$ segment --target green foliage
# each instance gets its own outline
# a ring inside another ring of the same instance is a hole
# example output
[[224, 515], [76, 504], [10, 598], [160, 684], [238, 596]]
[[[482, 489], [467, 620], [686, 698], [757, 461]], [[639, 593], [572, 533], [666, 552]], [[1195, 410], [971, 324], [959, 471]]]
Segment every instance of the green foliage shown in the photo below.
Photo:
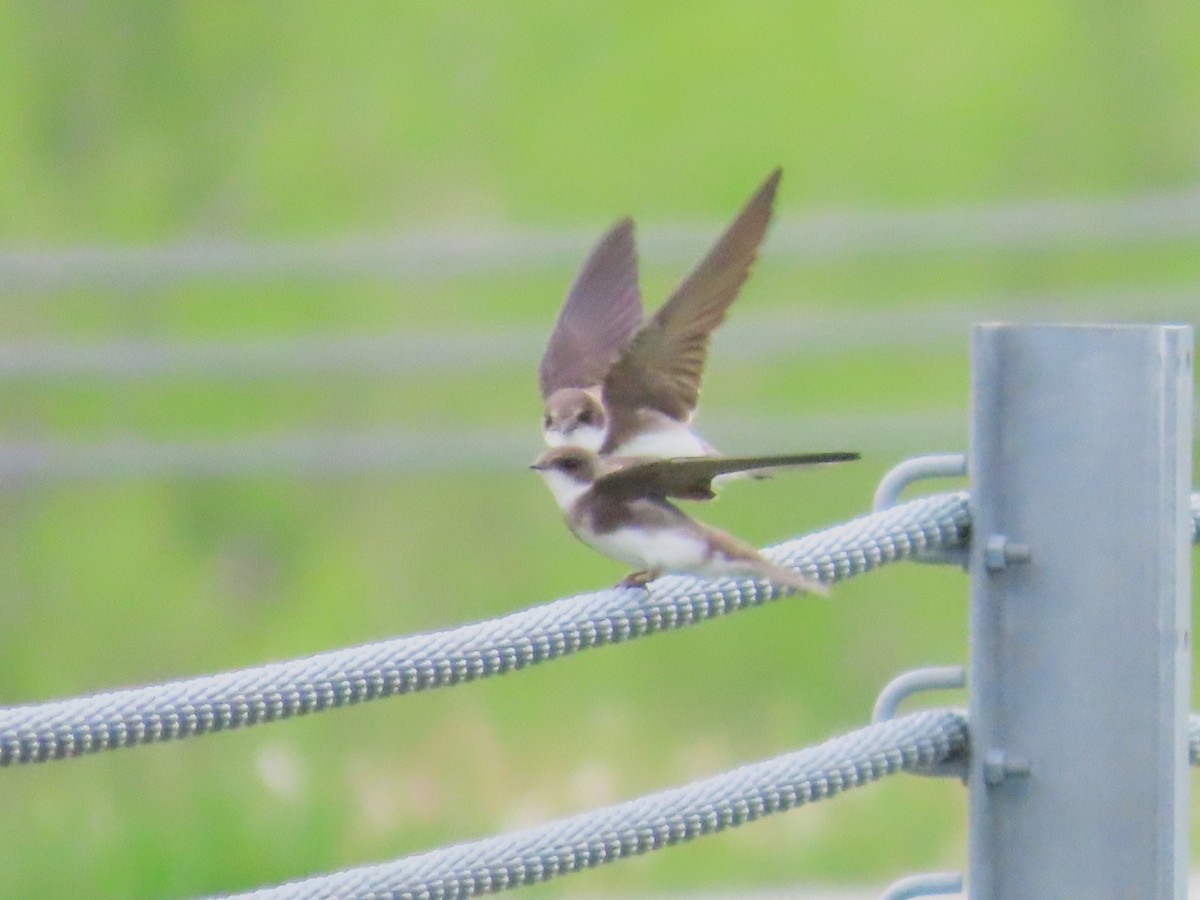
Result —
[[[763, 4], [421, 3], [6, 3], [0, 11], [0, 243], [4, 249], [321, 238], [435, 229], [600, 229], [627, 211], [646, 224], [725, 220], [772, 165], [783, 163], [782, 212], [941, 205], [1027, 197], [1085, 197], [1174, 189], [1196, 182], [1194, 101], [1200, 91], [1200, 6], [1156, 2], [1123, 12], [1076, 0], [992, 5]], [[634, 796], [824, 739], [864, 721], [877, 688], [902, 668], [965, 659], [966, 582], [958, 571], [905, 565], [839, 587], [831, 600], [797, 600], [484, 683], [220, 736], [0, 774], [0, 893], [6, 896], [182, 897], [252, 886], [424, 850]], [[614, 581], [621, 570], [570, 539], [538, 480], [521, 471], [336, 478], [157, 479], [3, 485], [0, 540], [0, 704], [16, 704], [236, 667], [483, 618]], [[549, 327], [573, 266], [392, 281], [365, 277], [238, 284], [212, 278], [131, 289], [7, 290], [0, 311], [5, 340], [146, 338], [187, 340]], [[530, 458], [538, 451], [533, 360], [473, 377], [0, 382], [0, 437], [98, 441], [125, 434], [184, 441], [381, 427], [528, 426]], [[903, 778], [738, 831], [529, 892], [748, 889], [808, 881], [881, 882], [905, 872], [962, 864], [965, 797], [958, 785]], [[1082, 297], [1121, 286], [1188, 287], [1200, 274], [1195, 242], [1017, 253], [938, 251], [797, 263], [767, 249], [733, 316], [851, 317], [857, 311], [972, 309], [1036, 317], [1046, 296]], [[966, 416], [965, 334], [906, 335], [861, 347], [853, 339], [762, 364], [714, 351], [702, 417]], [[913, 446], [940, 451], [944, 435], [879, 440], [862, 464], [735, 486], [698, 514], [761, 545], [862, 513], [878, 476]], [[663, 298], [682, 271], [644, 258], [647, 302]], [[734, 450], [821, 449], [829, 436], [807, 432], [790, 446]]]

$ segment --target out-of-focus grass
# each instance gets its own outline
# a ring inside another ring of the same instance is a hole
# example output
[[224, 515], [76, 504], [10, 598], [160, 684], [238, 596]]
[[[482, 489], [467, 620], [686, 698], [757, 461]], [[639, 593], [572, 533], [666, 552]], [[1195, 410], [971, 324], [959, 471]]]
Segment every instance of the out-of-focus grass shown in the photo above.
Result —
[[[961, 657], [965, 622], [961, 578], [951, 572], [897, 569], [839, 589], [834, 599], [790, 601], [683, 632], [611, 648], [496, 681], [235, 734], [9, 773], [5, 791], [14, 806], [54, 806], [65, 816], [14, 832], [3, 861], [12, 881], [81, 891], [121, 860], [119, 893], [178, 893], [250, 883], [407, 852], [635, 795], [825, 738], [864, 719], [874, 690], [889, 673], [927, 658]], [[37, 698], [224, 668], [503, 613], [529, 602], [611, 582], [621, 571], [570, 540], [532, 475], [456, 476], [415, 479], [357, 479], [332, 485], [248, 484], [47, 489], [10, 519], [3, 538], [23, 592], [40, 601], [6, 609], [5, 633], [29, 635], [6, 654], [12, 697]], [[882, 800], [814, 814], [827, 826], [810, 833], [802, 823], [766, 825], [762, 838], [783, 856], [772, 863], [745, 838], [730, 838], [725, 851], [699, 851], [609, 877], [698, 889], [710, 878], [738, 883], [861, 871], [861, 831], [892, 804]], [[729, 491], [705, 516], [761, 544], [862, 510], [877, 463], [868, 474], [846, 469], [788, 475], [758, 491]], [[879, 860], [944, 851], [962, 810], [952, 803], [933, 835], [897, 828]], [[78, 846], [91, 864], [64, 870], [52, 860]], [[238, 843], [269, 846], [239, 864]]]
[[22, 214], [0, 224], [10, 239], [154, 239], [203, 231], [291, 234], [450, 218], [587, 222], [610, 219], [616, 210], [672, 208], [679, 215], [723, 215], [746, 195], [745, 181], [781, 162], [789, 171], [788, 203], [905, 202], [1067, 192], [1095, 192], [1135, 185], [1171, 184], [1195, 176], [1193, 116], [1200, 66], [1192, 50], [1200, 13], [1186, 5], [1158, 3], [1137, 14], [1098, 16], [1086, 2], [1017, 0], [982, 11], [936, 0], [889, 11], [859, 0], [818, 8], [773, 3], [744, 7], [539, 2], [517, 11], [497, 2], [448, 9], [431, 2], [298, 12], [283, 2], [247, 4], [215, 15], [205, 4], [175, 4], [150, 11], [128, 0], [109, 0], [82, 7], [12, 4], [0, 13], [6, 144], [7, 195]]
[[[1020, 1], [985, 10], [948, 4], [803, 6], [530, 4], [320, 6], [99, 3], [0, 7], [0, 248], [313, 237], [440, 227], [601, 229], [625, 211], [651, 223], [726, 219], [773, 164], [785, 165], [781, 211], [1127, 193], [1193, 184], [1200, 9], [1163, 3], [1102, 17], [1086, 3]], [[485, 682], [215, 737], [0, 773], [0, 892], [7, 896], [180, 897], [245, 887], [427, 849], [633, 796], [821, 740], [864, 722], [877, 688], [900, 669], [965, 659], [966, 582], [959, 571], [909, 564], [839, 586], [831, 600], [797, 600]], [[0, 485], [0, 703], [19, 703], [234, 667], [478, 619], [614, 581], [621, 570], [570, 539], [538, 480], [519, 468], [510, 472], [29, 483]], [[7, 339], [214, 339], [549, 327], [572, 268], [427, 279], [233, 282], [213, 277], [119, 290], [7, 291], [0, 303], [0, 328]], [[528, 427], [531, 457], [537, 450], [534, 360], [472, 377], [0, 382], [0, 438], [209, 440], [374, 427]], [[811, 880], [882, 881], [903, 872], [961, 864], [966, 797], [955, 783], [897, 779], [806, 810], [530, 892], [734, 889]], [[1042, 298], [1129, 286], [1190, 286], [1200, 279], [1195, 242], [1033, 252], [889, 253], [797, 263], [767, 249], [733, 316], [812, 315], [1013, 303], [1036, 314]], [[889, 346], [741, 360], [717, 339], [701, 419], [966, 414], [966, 335], [906, 346], [902, 329]], [[876, 480], [912, 441], [907, 434], [857, 464], [734, 486], [697, 514], [761, 545], [863, 512]], [[683, 272], [644, 259], [646, 304], [657, 305]], [[819, 449], [828, 436], [804, 433], [794, 446]]]

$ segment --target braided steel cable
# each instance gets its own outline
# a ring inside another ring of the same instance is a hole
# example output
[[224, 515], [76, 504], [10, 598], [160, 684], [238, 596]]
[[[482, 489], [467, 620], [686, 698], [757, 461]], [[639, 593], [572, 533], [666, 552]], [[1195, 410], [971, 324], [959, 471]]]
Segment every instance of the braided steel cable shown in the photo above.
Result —
[[444, 848], [392, 862], [361, 867], [234, 896], [259, 900], [368, 900], [446, 900], [486, 894], [541, 881], [721, 831], [836, 794], [898, 772], [916, 770], [962, 758], [968, 749], [966, 716], [952, 710], [928, 710], [862, 728], [826, 742], [656, 794], [513, 833]]
[[[226, 673], [39, 704], [0, 709], [0, 765], [44, 761], [242, 727], [374, 699], [450, 685], [507, 672], [586, 649], [689, 625], [776, 599], [780, 594], [764, 582], [728, 579], [705, 581], [688, 576], [669, 576], [653, 582], [647, 591], [625, 588], [578, 595], [485, 621], [437, 632], [409, 636]], [[962, 492], [924, 497], [786, 542], [763, 551], [768, 558], [826, 582], [847, 578], [924, 551], [963, 546], [969, 531], [968, 495]]]
[[[224, 900], [318, 900], [322, 898], [389, 900], [461, 898], [508, 889], [669, 846], [825, 798], [900, 771], [922, 772], [967, 758], [969, 735], [966, 715], [954, 710], [927, 710], [868, 726], [824, 743], [671, 790], [522, 831], [440, 849], [388, 863], [367, 866], [225, 897]], [[1200, 767], [1200, 714], [1189, 718], [1189, 762]]]
[[[687, 576], [668, 576], [653, 583], [648, 591], [613, 589], [562, 599], [495, 619], [442, 631], [399, 638], [226, 673], [39, 704], [0, 709], [0, 765], [44, 761], [242, 727], [388, 696], [451, 685], [507, 672], [590, 648], [685, 626], [777, 599], [780, 594], [767, 583], [727, 579], [710, 582]], [[851, 577], [889, 563], [932, 551], [963, 548], [970, 532], [968, 494], [959, 492], [924, 497], [768, 548], [764, 556], [826, 583]], [[1200, 542], [1200, 493], [1191, 496], [1193, 539]]]

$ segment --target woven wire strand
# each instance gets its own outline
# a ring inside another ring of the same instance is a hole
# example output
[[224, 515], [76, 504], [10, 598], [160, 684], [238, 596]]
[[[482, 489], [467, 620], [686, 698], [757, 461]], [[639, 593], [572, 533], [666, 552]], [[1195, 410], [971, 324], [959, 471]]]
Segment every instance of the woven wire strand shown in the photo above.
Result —
[[[228, 896], [225, 900], [314, 900], [332, 898], [384, 900], [463, 898], [536, 882], [668, 846], [832, 796], [840, 792], [901, 771], [926, 771], [967, 758], [969, 739], [967, 717], [957, 710], [928, 710], [875, 724], [811, 747], [664, 792], [507, 835], [457, 845], [387, 863], [372, 865]], [[1189, 762], [1200, 767], [1200, 715], [1189, 719]]]
[[[725, 579], [711, 583], [687, 576], [669, 576], [655, 581], [648, 590], [612, 589], [563, 599], [490, 620], [432, 633], [414, 635], [226, 673], [39, 704], [0, 709], [0, 765], [42, 761], [232, 729], [384, 697], [447, 686], [507, 672], [590, 648], [681, 627], [773, 600], [780, 595], [765, 582]], [[952, 493], [921, 498], [777, 545], [764, 552], [769, 558], [826, 582], [852, 577], [925, 550], [963, 547], [970, 527], [967, 494]]]
[[966, 717], [952, 710], [929, 710], [869, 726], [817, 745], [656, 794], [513, 833], [444, 848], [392, 862], [353, 869], [234, 896], [259, 900], [316, 900], [323, 897], [350, 900], [448, 900], [485, 894], [536, 882], [690, 840], [838, 794], [888, 775], [963, 758], [967, 749]]
[[[726, 580], [708, 583], [689, 576], [671, 576], [655, 581], [648, 590], [614, 589], [562, 599], [491, 620], [442, 631], [399, 638], [236, 671], [46, 703], [0, 709], [0, 765], [43, 761], [221, 731], [395, 695], [457, 684], [514, 670], [590, 648], [689, 625], [776, 599], [779, 594], [766, 582]], [[924, 497], [768, 548], [764, 556], [826, 582], [849, 578], [888, 563], [932, 552], [962, 550], [969, 536], [970, 518], [967, 493], [958, 492]], [[1191, 495], [1193, 541], [1200, 541], [1200, 494]]]

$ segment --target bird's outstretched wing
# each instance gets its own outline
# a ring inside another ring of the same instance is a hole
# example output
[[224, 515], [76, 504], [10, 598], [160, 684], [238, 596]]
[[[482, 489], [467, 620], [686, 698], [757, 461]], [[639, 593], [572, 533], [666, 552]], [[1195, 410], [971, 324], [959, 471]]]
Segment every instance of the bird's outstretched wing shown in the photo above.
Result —
[[669, 497], [694, 500], [713, 499], [712, 481], [716, 476], [737, 472], [859, 460], [860, 454], [856, 452], [833, 451], [798, 454], [785, 454], [755, 457], [742, 456], [686, 457], [664, 459], [642, 458], [609, 459], [605, 472], [596, 478], [593, 489], [596, 493], [617, 497]]
[[686, 421], [695, 410], [712, 331], [721, 323], [749, 273], [769, 222], [781, 170], [775, 169], [696, 268], [684, 280], [665, 303], [624, 348], [603, 381], [603, 399], [612, 416], [606, 453], [619, 446], [629, 430], [636, 428], [635, 413], [640, 406], [656, 409], [678, 420]]
[[616, 223], [596, 244], [572, 284], [550, 337], [539, 368], [539, 381], [543, 400], [563, 387], [592, 387], [601, 383], [620, 351], [641, 325], [643, 316], [640, 296], [633, 220], [627, 217]]

